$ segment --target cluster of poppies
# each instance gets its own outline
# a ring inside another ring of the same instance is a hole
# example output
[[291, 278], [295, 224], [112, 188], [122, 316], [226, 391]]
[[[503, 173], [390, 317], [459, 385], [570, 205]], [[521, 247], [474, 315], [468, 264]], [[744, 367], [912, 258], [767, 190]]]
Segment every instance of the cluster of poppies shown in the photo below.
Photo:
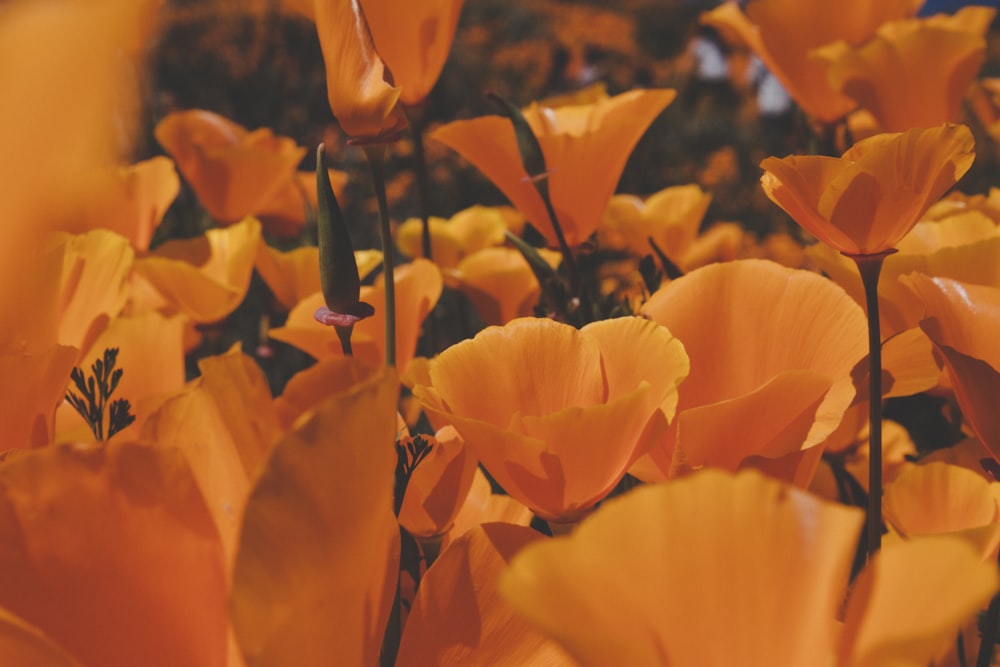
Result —
[[[967, 195], [953, 189], [976, 158], [970, 122], [999, 133], [991, 81], [977, 81], [994, 12], [980, 7], [918, 19], [919, 0], [756, 0], [725, 4], [701, 18], [758, 54], [808, 115], [817, 134], [838, 141], [837, 155], [773, 156], [761, 163], [763, 192], [802, 227], [805, 246], [786, 233], [755, 240], [735, 222], [701, 228], [712, 197], [698, 186], [680, 183], [643, 197], [615, 193], [617, 181], [642, 133], [675, 98], [674, 90], [634, 90], [610, 97], [602, 87], [520, 108], [498, 99], [498, 114], [423, 128], [419, 111], [447, 58], [462, 6], [461, 0], [287, 0], [281, 7], [314, 21], [326, 66], [330, 106], [350, 145], [367, 156], [380, 210], [381, 248], [356, 249], [338, 202], [351, 175], [328, 167], [321, 147], [315, 171], [299, 171], [309, 149], [266, 128], [248, 129], [205, 109], [160, 118], [154, 133], [166, 154], [130, 166], [117, 161], [134, 121], [142, 48], [155, 34], [158, 0], [16, 0], [0, 8], [0, 272], [0, 370], [0, 664], [48, 667], [399, 665], [686, 665], [989, 666], [1000, 634], [1000, 345], [1000, 191]], [[455, 150], [497, 184], [511, 207], [472, 206], [446, 219], [419, 213], [393, 226], [385, 206], [383, 157], [408, 132], [420, 157], [425, 138]], [[244, 300], [256, 271], [285, 321], [263, 333], [314, 358], [274, 396], [250, 349], [202, 357], [194, 380], [186, 378], [185, 360]], [[882, 418], [883, 400], [920, 394], [938, 397], [958, 438], [918, 450], [905, 427]], [[183, 186], [191, 189], [213, 225], [195, 237], [153, 243], [157, 227]], [[316, 229], [319, 243], [286, 250], [303, 229]]]

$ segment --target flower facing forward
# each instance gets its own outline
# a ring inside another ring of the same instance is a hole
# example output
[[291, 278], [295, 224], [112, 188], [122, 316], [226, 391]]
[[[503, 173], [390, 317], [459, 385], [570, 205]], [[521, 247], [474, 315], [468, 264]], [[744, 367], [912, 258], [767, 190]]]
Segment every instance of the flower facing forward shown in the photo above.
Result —
[[474, 450], [490, 473], [509, 494], [544, 518], [563, 522], [574, 521], [612, 490], [630, 466], [662, 436], [677, 404], [677, 387], [690, 368], [682, 345], [666, 328], [641, 318], [630, 317], [596, 322], [580, 330], [548, 319], [519, 318], [502, 327], [490, 327], [471, 339], [451, 347], [430, 363], [429, 382], [415, 386], [414, 393], [435, 420], [452, 424]]
[[399, 104], [401, 89], [393, 85], [391, 75], [375, 47], [364, 13], [358, 0], [315, 0], [315, 20], [326, 68], [328, 98], [331, 109], [344, 132], [352, 138], [369, 141], [390, 140], [406, 126], [406, 120], [402, 108]]
[[857, 143], [839, 158], [820, 156], [791, 156], [781, 159], [769, 157], [761, 165], [764, 171], [761, 182], [767, 196], [810, 233], [842, 253], [853, 256], [881, 254], [891, 250], [917, 222], [922, 214], [965, 174], [974, 160], [973, 139], [970, 129], [961, 125], [946, 124], [938, 127], [912, 130], [902, 133], [876, 135]]
[[[538, 140], [544, 156], [551, 200], [568, 245], [575, 246], [584, 243], [599, 226], [603, 212], [614, 191], [629, 155], [646, 129], [676, 95], [675, 90], [633, 90], [614, 97], [604, 97], [597, 102], [552, 108], [535, 103], [524, 111], [524, 116]], [[544, 236], [552, 248], [558, 244], [554, 227], [532, 179], [544, 175], [527, 173], [522, 163], [515, 133], [510, 121], [500, 116], [485, 116], [469, 120], [454, 121], [437, 129], [430, 135], [459, 153], [487, 176]]]

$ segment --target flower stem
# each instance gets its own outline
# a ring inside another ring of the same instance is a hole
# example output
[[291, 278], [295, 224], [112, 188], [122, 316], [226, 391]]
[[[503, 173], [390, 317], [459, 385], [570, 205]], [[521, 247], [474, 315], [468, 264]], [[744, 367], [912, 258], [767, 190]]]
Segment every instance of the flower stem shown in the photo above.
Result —
[[882, 370], [881, 355], [881, 341], [877, 284], [885, 257], [890, 253], [883, 253], [876, 255], [863, 255], [851, 256], [858, 266], [865, 292], [867, 311], [869, 351], [869, 419], [870, 423], [869, 448], [869, 481], [867, 531], [867, 550], [868, 562], [879, 550], [881, 545], [882, 529], [882, 512], [883, 468], [881, 398], [882, 394], [881, 379]]
[[380, 234], [383, 256], [385, 299], [385, 353], [386, 365], [394, 367], [396, 363], [396, 346], [394, 264], [393, 244], [386, 193], [384, 168], [385, 152], [385, 144], [367, 144], [364, 148], [371, 172], [379, 210]]
[[[430, 226], [430, 197], [429, 174], [424, 143], [424, 125], [421, 119], [422, 113], [415, 113], [408, 106], [405, 110], [413, 139], [415, 160], [414, 167], [419, 214], [422, 224], [421, 240], [423, 256], [427, 259], [433, 261], [432, 252], [432, 240]], [[438, 328], [432, 312], [425, 321], [425, 331], [427, 343], [431, 357], [439, 352], [438, 343]]]

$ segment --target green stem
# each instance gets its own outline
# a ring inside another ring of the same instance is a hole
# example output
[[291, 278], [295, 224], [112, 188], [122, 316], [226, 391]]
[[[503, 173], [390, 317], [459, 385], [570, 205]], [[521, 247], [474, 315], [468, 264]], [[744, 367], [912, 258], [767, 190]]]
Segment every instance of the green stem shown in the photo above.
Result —
[[396, 320], [394, 270], [394, 248], [391, 230], [386, 192], [384, 168], [385, 148], [384, 144], [371, 144], [363, 146], [371, 171], [379, 211], [380, 233], [383, 256], [385, 299], [385, 353], [386, 365], [394, 367], [396, 363]]
[[884, 259], [890, 252], [876, 255], [863, 255], [851, 256], [858, 266], [865, 292], [867, 311], [869, 351], [869, 419], [870, 423], [869, 448], [869, 482], [867, 527], [868, 549], [867, 553], [869, 562], [880, 549], [882, 533], [882, 499], [883, 481], [882, 476], [883, 464], [881, 398], [882, 394], [881, 379], [882, 370], [881, 355], [881, 342], [878, 297], [878, 282]]
[[567, 243], [550, 198], [547, 187], [539, 190], [546, 208], [549, 217], [556, 235], [563, 261], [567, 268], [570, 285], [570, 292], [573, 297], [580, 297], [580, 291], [581, 283], [578, 266], [570, 248]]
[[[406, 113], [413, 138], [415, 163], [414, 167], [418, 206], [418, 210], [422, 223], [422, 253], [425, 258], [432, 261], [432, 240], [430, 227], [429, 174], [424, 143], [424, 126], [416, 114], [411, 113], [412, 109], [406, 107]], [[432, 312], [425, 321], [426, 342], [432, 356], [439, 352], [438, 341], [438, 328]]]
[[424, 125], [414, 118], [407, 108], [407, 116], [413, 137], [415, 164], [414, 168], [418, 203], [418, 210], [422, 224], [422, 246], [423, 256], [432, 261], [432, 241], [429, 223], [430, 219], [429, 207], [429, 175], [426, 158], [423, 135]]
[[334, 327], [341, 345], [344, 356], [353, 356], [353, 349], [351, 339], [353, 329], [353, 325], [345, 327], [335, 325]]

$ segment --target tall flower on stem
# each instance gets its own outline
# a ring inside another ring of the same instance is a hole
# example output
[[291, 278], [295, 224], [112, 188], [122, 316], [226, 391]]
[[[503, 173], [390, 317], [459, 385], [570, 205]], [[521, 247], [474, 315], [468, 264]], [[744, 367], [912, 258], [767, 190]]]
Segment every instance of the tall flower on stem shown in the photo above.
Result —
[[363, 145], [371, 170], [378, 202], [385, 280], [386, 320], [386, 365], [395, 366], [395, 315], [394, 263], [390, 224], [385, 190], [384, 167], [385, 144], [397, 139], [406, 125], [405, 115], [399, 100], [402, 90], [393, 85], [392, 75], [377, 51], [359, 0], [317, 0], [315, 8], [316, 25], [326, 66], [329, 104], [344, 132], [351, 136], [350, 143]]
[[420, 113], [413, 114], [429, 95], [439, 76], [449, 53], [464, 0], [411, 0], [403, 6], [395, 0], [362, 0], [375, 45], [391, 71], [395, 83], [402, 91], [400, 97], [411, 126], [416, 164], [416, 183], [422, 223], [422, 246], [426, 257], [431, 258], [430, 214], [428, 200], [429, 182], [423, 140], [424, 125], [420, 121]]
[[790, 156], [784, 159], [768, 158], [761, 165], [765, 172], [761, 180], [765, 193], [807, 231], [856, 262], [865, 288], [869, 332], [871, 451], [869, 486], [868, 546], [869, 557], [877, 551], [881, 542], [882, 453], [881, 448], [881, 343], [878, 310], [877, 284], [884, 258], [895, 251], [895, 246], [917, 222], [923, 213], [953, 185], [970, 167], [974, 158], [972, 134], [966, 126], [946, 124], [935, 128], [916, 129], [901, 133], [877, 135], [857, 143], [839, 158], [816, 156]]

